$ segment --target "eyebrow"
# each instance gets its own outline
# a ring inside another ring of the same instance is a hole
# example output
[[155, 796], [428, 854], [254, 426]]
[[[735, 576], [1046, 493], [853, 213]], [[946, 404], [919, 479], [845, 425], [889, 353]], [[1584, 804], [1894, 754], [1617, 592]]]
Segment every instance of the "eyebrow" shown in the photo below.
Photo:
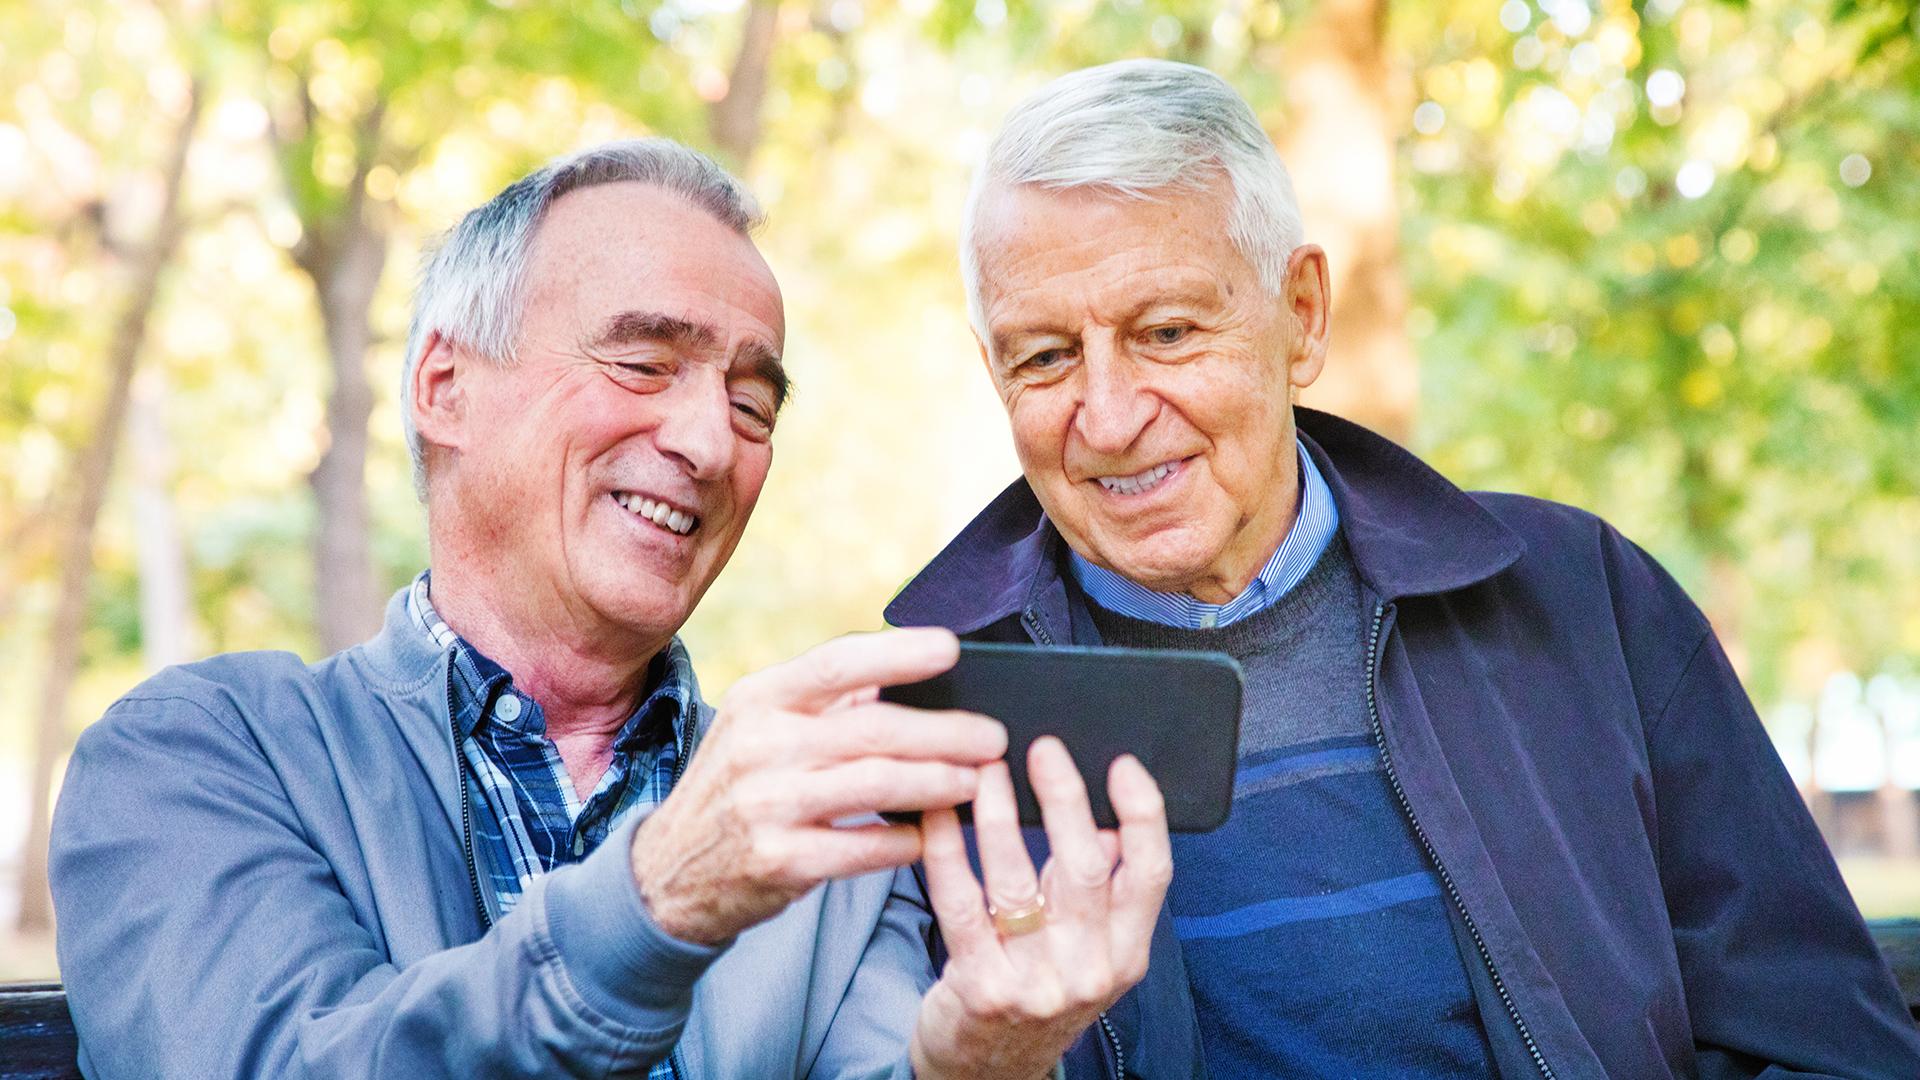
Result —
[[591, 342], [592, 347], [604, 348], [622, 346], [644, 341], [694, 347], [710, 347], [718, 338], [718, 333], [712, 326], [656, 312], [629, 310], [613, 315]]
[[[589, 347], [598, 349], [611, 348], [642, 342], [655, 342], [686, 348], [711, 348], [719, 341], [719, 332], [713, 326], [657, 312], [630, 310], [611, 316]], [[729, 374], [736, 372], [765, 381], [775, 391], [775, 412], [784, 407], [791, 395], [792, 383], [777, 352], [760, 340], [748, 340], [741, 345], [729, 368]]]
[[761, 379], [770, 385], [775, 395], [774, 408], [776, 413], [784, 407], [791, 396], [792, 383], [781, 359], [776, 352], [760, 341], [750, 340], [742, 344], [733, 364], [734, 369], [744, 369], [749, 376]]

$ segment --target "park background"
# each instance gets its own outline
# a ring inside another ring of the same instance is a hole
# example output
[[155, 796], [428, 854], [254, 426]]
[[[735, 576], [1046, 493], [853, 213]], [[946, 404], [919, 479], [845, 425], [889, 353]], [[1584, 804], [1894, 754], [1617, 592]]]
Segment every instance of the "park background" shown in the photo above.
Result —
[[797, 396], [777, 432], [775, 469], [741, 549], [684, 631], [708, 693], [831, 634], [875, 626], [886, 598], [1018, 470], [965, 321], [953, 245], [966, 181], [1003, 112], [1055, 73], [1126, 56], [1167, 56], [1218, 70], [1251, 101], [1291, 165], [1312, 239], [1332, 257], [1335, 337], [1327, 377], [1304, 398], [1402, 439], [1461, 485], [1521, 491], [1596, 510], [1658, 556], [1710, 614], [1869, 915], [1920, 914], [1920, 213], [1920, 14], [1915, 5], [1829, 0], [665, 0], [15, 0], [0, 6], [0, 734], [0, 979], [52, 973], [43, 859], [47, 808], [77, 732], [155, 667], [228, 649], [279, 648], [315, 658], [362, 638], [426, 554], [395, 403], [413, 267], [431, 236], [546, 157], [606, 138], [662, 133], [706, 149], [743, 175], [770, 213], [759, 239], [786, 292]]

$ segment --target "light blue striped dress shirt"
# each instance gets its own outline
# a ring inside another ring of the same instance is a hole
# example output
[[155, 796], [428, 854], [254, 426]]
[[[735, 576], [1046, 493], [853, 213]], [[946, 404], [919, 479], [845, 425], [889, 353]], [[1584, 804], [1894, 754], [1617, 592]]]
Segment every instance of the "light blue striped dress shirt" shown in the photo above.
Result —
[[1298, 445], [1301, 497], [1296, 518], [1287, 535], [1244, 592], [1224, 604], [1208, 604], [1185, 594], [1157, 592], [1083, 559], [1078, 553], [1071, 553], [1071, 572], [1090, 600], [1106, 610], [1138, 620], [1188, 629], [1206, 629], [1229, 625], [1260, 612], [1279, 600], [1307, 576], [1338, 529], [1338, 514], [1331, 492], [1303, 445]]

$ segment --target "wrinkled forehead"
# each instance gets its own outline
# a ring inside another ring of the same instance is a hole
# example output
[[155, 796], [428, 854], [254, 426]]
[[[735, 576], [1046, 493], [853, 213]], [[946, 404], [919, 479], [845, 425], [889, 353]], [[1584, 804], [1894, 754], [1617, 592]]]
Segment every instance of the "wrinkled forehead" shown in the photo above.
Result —
[[990, 321], [1011, 309], [1079, 303], [1128, 306], [1170, 289], [1187, 291], [1203, 283], [1234, 291], [1253, 270], [1229, 239], [1229, 203], [1218, 189], [1168, 189], [1132, 194], [1091, 187], [1059, 189], [1022, 185], [986, 189], [977, 203], [972, 238], [979, 301]]
[[752, 241], [677, 194], [639, 183], [615, 183], [571, 191], [550, 205], [532, 241], [524, 283], [528, 320], [561, 320], [581, 331], [601, 329], [609, 318], [624, 310], [661, 312], [717, 329], [728, 342], [743, 336], [760, 338], [777, 353], [784, 341], [784, 310], [778, 283]]

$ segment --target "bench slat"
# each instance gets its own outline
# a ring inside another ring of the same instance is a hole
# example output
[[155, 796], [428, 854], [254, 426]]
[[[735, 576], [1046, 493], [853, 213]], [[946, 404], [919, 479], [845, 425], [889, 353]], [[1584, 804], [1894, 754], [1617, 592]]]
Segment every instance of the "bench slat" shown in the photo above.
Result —
[[0, 1076], [8, 1080], [77, 1080], [81, 1075], [77, 1067], [77, 1043], [64, 993], [58, 983], [0, 985]]

